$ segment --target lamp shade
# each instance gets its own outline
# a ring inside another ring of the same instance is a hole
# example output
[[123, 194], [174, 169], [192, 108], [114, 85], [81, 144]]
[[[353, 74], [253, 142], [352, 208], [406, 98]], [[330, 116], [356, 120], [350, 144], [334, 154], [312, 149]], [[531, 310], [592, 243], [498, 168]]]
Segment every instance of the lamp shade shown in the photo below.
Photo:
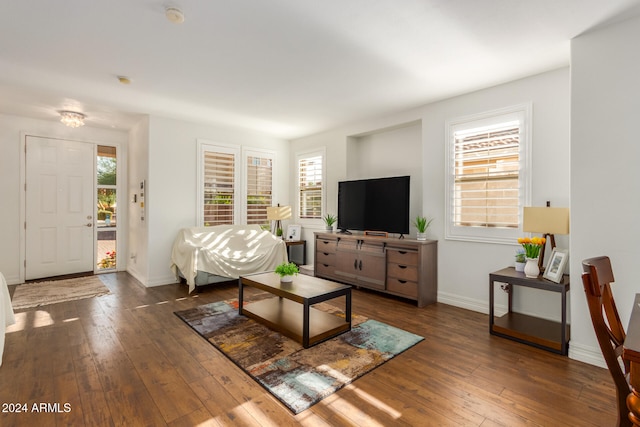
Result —
[[267, 207], [267, 220], [283, 220], [291, 218], [291, 206], [278, 206], [274, 207]]
[[524, 207], [523, 218], [523, 231], [528, 232], [552, 234], [569, 234], [569, 208], [541, 207]]

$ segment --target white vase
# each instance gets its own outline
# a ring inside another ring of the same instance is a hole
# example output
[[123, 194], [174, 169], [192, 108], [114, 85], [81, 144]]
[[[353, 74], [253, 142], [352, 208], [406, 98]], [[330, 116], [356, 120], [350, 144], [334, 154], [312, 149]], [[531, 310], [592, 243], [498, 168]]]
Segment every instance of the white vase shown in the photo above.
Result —
[[526, 262], [515, 262], [515, 270], [518, 272], [524, 272], [524, 267], [525, 269]]
[[524, 269], [525, 276], [529, 278], [536, 278], [539, 276], [540, 272], [538, 265], [538, 258], [527, 258], [527, 261], [525, 266]]
[[422, 233], [418, 232], [417, 235], [417, 240], [422, 241], [428, 240], [427, 239], [427, 237], [426, 232]]
[[283, 275], [285, 276], [281, 276], [281, 283], [291, 283], [293, 280], [293, 275]]

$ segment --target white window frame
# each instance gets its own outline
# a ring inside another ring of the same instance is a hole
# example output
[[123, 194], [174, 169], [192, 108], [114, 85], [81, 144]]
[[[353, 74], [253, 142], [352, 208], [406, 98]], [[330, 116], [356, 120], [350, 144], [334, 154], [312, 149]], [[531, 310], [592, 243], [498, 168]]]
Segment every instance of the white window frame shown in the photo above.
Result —
[[198, 226], [204, 226], [204, 156], [206, 152], [219, 152], [233, 155], [235, 164], [234, 177], [234, 211], [233, 216], [234, 220], [234, 224], [240, 224], [242, 208], [238, 208], [238, 201], [244, 206], [245, 202], [241, 194], [241, 189], [243, 181], [241, 179], [242, 175], [241, 152], [240, 147], [226, 144], [210, 142], [203, 140], [197, 140], [198, 153], [197, 166], [197, 207], [196, 222]]
[[[326, 162], [326, 147], [321, 147], [323, 148], [310, 151], [298, 152], [295, 156], [295, 215], [296, 221], [303, 225], [321, 225], [323, 220], [322, 219], [326, 214], [326, 199], [327, 185]], [[299, 164], [301, 160], [314, 157], [321, 157], [322, 161], [322, 169], [321, 210], [321, 217], [316, 219], [304, 218], [300, 218], [299, 214], [300, 210], [300, 187]]]
[[[467, 241], [506, 244], [513, 244], [522, 233], [522, 218], [523, 206], [530, 206], [531, 194], [531, 176], [532, 106], [531, 102], [491, 111], [463, 117], [447, 121], [445, 125], [446, 143], [446, 169], [445, 226], [445, 239]], [[454, 160], [455, 132], [493, 126], [515, 120], [519, 122], [520, 129], [519, 142], [519, 211], [518, 228], [473, 227], [455, 225], [454, 220], [455, 168]]]
[[242, 175], [244, 178], [242, 182], [242, 199], [241, 218], [243, 218], [243, 224], [248, 223], [248, 211], [247, 207], [248, 189], [248, 182], [247, 177], [248, 169], [247, 165], [248, 157], [253, 156], [255, 157], [268, 158], [272, 161], [272, 180], [271, 184], [272, 194], [272, 205], [277, 204], [278, 196], [276, 189], [276, 177], [277, 172], [276, 151], [271, 150], [252, 148], [246, 148], [242, 147]]

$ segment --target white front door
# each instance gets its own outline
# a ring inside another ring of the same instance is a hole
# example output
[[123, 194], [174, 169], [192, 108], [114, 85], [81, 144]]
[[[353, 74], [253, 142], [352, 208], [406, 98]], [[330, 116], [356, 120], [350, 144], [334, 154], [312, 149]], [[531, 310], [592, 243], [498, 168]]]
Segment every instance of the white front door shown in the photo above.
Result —
[[26, 262], [25, 275], [27, 280], [90, 271], [94, 270], [94, 226], [95, 148], [93, 144], [36, 137], [26, 137]]

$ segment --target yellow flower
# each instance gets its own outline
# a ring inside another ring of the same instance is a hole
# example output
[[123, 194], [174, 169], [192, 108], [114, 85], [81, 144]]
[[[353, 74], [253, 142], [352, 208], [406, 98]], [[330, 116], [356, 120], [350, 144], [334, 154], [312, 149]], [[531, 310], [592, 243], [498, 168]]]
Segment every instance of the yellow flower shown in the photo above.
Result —
[[536, 237], [530, 238], [526, 237], [522, 238], [518, 238], [518, 243], [522, 245], [525, 251], [526, 258], [537, 258], [542, 246], [546, 243], [546, 239], [543, 237], [534, 236]]

